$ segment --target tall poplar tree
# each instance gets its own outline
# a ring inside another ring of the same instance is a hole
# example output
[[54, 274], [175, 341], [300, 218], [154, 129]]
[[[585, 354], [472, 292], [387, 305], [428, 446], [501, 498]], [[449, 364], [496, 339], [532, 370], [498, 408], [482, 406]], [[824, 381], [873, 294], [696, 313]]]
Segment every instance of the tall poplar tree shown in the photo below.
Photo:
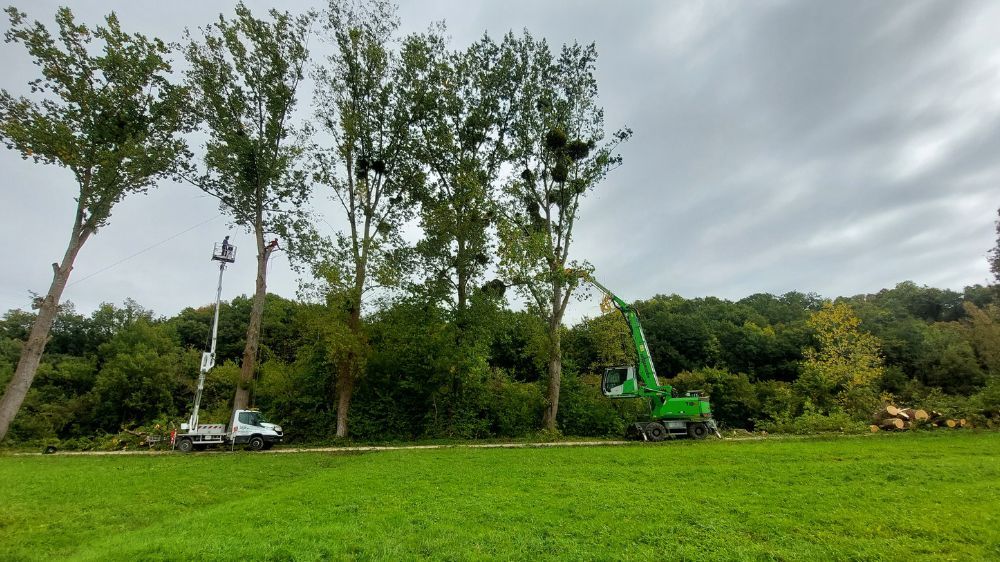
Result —
[[4, 438], [30, 387], [59, 308], [59, 302], [81, 247], [101, 228], [107, 225], [114, 205], [130, 194], [145, 192], [161, 178], [171, 174], [185, 146], [178, 134], [185, 126], [185, 94], [183, 88], [170, 84], [169, 47], [161, 41], [123, 31], [115, 14], [107, 15], [103, 26], [90, 27], [76, 23], [69, 8], [60, 8], [56, 15], [57, 32], [54, 37], [41, 22], [28, 23], [25, 14], [13, 8], [6, 9], [11, 24], [5, 35], [6, 41], [23, 44], [42, 74], [30, 82], [32, 97], [18, 97], [5, 90], [0, 91], [0, 137], [8, 148], [18, 151], [23, 158], [70, 169], [76, 184], [76, 207], [69, 240], [61, 261], [52, 264], [53, 278], [47, 293], [36, 305], [38, 310], [15, 371], [0, 401], [0, 441]]
[[188, 78], [194, 101], [195, 112], [209, 138], [205, 144], [203, 170], [192, 168], [185, 177], [220, 200], [222, 209], [236, 225], [244, 227], [254, 236], [257, 265], [256, 285], [241, 367], [240, 381], [235, 394], [234, 409], [247, 408], [249, 401], [249, 386], [254, 378], [266, 292], [266, 277], [268, 260], [275, 248], [268, 240], [277, 235], [288, 243], [294, 243], [290, 236], [302, 222], [311, 185], [305, 172], [295, 167], [305, 148], [296, 138], [297, 130], [292, 122], [298, 88], [303, 78], [308, 55], [307, 40], [315, 16], [312, 12], [297, 16], [271, 9], [269, 20], [257, 19], [243, 3], [238, 3], [232, 21], [220, 15], [218, 21], [201, 29], [202, 41], [193, 41], [189, 32], [186, 54], [189, 63]]
[[402, 279], [404, 245], [400, 230], [412, 214], [412, 191], [423, 179], [411, 163], [410, 120], [402, 90], [399, 56], [390, 47], [399, 22], [393, 5], [382, 0], [359, 3], [332, 0], [324, 16], [324, 30], [336, 49], [317, 73], [318, 92], [316, 114], [320, 129], [332, 137], [332, 145], [317, 150], [315, 178], [329, 189], [341, 209], [348, 228], [338, 234], [333, 248], [320, 265], [322, 276], [328, 281], [328, 300], [333, 309], [344, 313], [351, 341], [331, 341], [337, 360], [337, 437], [347, 437], [350, 402], [364, 365], [366, 345], [361, 313], [374, 288], [396, 286]]
[[519, 42], [520, 58], [527, 61], [527, 72], [520, 84], [512, 135], [516, 176], [506, 185], [500, 233], [501, 243], [501, 271], [527, 300], [529, 308], [546, 322], [548, 335], [547, 404], [543, 418], [543, 428], [555, 431], [562, 371], [561, 327], [564, 314], [579, 277], [566, 269], [577, 270], [587, 266], [570, 259], [570, 250], [581, 201], [622, 160], [615, 150], [631, 137], [631, 129], [622, 129], [605, 139], [603, 110], [598, 104], [597, 82], [594, 75], [597, 53], [595, 45], [564, 45], [558, 58], [552, 56], [547, 44], [527, 35]]

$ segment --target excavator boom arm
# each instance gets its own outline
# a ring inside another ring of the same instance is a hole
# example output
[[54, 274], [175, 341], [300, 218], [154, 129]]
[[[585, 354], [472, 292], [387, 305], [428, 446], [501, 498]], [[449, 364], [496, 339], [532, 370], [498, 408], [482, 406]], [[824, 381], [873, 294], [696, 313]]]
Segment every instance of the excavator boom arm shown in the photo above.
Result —
[[644, 332], [641, 326], [637, 310], [595, 279], [589, 273], [583, 272], [578, 275], [599, 289], [607, 295], [622, 314], [630, 330], [632, 340], [637, 356], [637, 374], [645, 385], [647, 390], [662, 394], [670, 395], [670, 387], [661, 387], [659, 383]]

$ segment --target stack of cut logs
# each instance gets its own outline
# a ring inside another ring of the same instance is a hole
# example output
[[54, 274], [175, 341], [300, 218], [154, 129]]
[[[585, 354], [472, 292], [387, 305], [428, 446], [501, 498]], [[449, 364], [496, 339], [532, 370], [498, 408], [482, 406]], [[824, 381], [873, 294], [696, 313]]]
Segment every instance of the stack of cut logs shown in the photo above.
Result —
[[873, 424], [869, 427], [872, 433], [882, 430], [907, 430], [920, 425], [953, 428], [965, 427], [970, 426], [965, 418], [955, 419], [947, 418], [938, 412], [934, 411], [929, 412], [921, 409], [901, 408], [891, 405], [887, 405], [878, 411], [874, 417]]

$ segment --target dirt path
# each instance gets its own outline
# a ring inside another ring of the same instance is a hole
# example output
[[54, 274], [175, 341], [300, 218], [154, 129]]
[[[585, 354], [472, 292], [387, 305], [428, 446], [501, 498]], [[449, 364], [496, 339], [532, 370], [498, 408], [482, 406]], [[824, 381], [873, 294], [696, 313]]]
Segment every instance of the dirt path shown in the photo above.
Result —
[[[278, 454], [301, 453], [330, 452], [378, 452], [383, 451], [464, 448], [472, 449], [483, 448], [527, 448], [626, 445], [637, 441], [579, 441], [532, 443], [446, 444], [383, 446], [338, 446], [316, 447], [289, 447], [256, 452], [255, 454]], [[117, 451], [60, 451], [51, 455], [56, 456], [80, 456], [155, 455], [178, 454], [174, 450], [119, 450]], [[39, 452], [19, 452], [10, 454], [10, 456], [39, 456], [44, 454]], [[215, 448], [194, 454], [216, 453], [229, 452], [227, 448]], [[244, 446], [239, 446], [236, 450], [243, 450]]]
[[[374, 452], [404, 450], [425, 450], [458, 448], [471, 449], [492, 449], [571, 447], [617, 446], [640, 443], [637, 441], [610, 440], [587, 441], [538, 442], [512, 443], [484, 443], [435, 444], [419, 445], [363, 446], [287, 447], [258, 452], [254, 454], [279, 454], [329, 452]], [[61, 451], [53, 454], [57, 456], [102, 456], [125, 455], [157, 455], [178, 454], [174, 450], [121, 450], [117, 451]], [[724, 441], [736, 441], [807, 438], [810, 436], [776, 435], [762, 436], [757, 434], [737, 437], [724, 437]], [[226, 448], [216, 448], [194, 454], [218, 453], [229, 452]], [[43, 454], [39, 452], [10, 453], [11, 456], [39, 456]]]

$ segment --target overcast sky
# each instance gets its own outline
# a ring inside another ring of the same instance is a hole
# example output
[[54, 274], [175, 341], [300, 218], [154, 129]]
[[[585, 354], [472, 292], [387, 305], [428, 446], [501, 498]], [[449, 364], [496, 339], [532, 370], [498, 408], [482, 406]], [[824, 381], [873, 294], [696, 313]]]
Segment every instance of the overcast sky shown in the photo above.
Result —
[[[990, 280], [985, 254], [995, 243], [994, 221], [1000, 196], [1000, 1], [635, 2], [507, 0], [494, 2], [404, 1], [400, 9], [404, 32], [424, 30], [431, 21], [446, 20], [455, 47], [464, 47], [487, 31], [493, 37], [524, 28], [556, 45], [572, 41], [598, 43], [598, 81], [609, 131], [628, 124], [636, 134], [623, 149], [624, 163], [584, 203], [571, 254], [594, 264], [598, 278], [628, 300], [672, 293], [693, 297], [712, 295], [735, 300], [754, 293], [816, 292], [829, 297], [876, 291], [906, 280], [951, 290]], [[252, 293], [255, 279], [251, 236], [228, 228], [215, 201], [191, 186], [165, 182], [146, 196], [131, 197], [115, 208], [110, 225], [85, 244], [64, 296], [84, 312], [129, 297], [163, 315], [212, 301], [217, 270], [208, 260], [213, 243], [228, 232], [245, 251], [225, 279], [224, 298]], [[0, 311], [29, 305], [29, 291], [46, 292], [53, 263], [64, 253], [73, 216], [75, 185], [68, 170], [25, 161], [6, 149], [0, 152]], [[92, 24], [116, 10], [125, 28], [179, 42], [185, 27], [194, 28], [232, 10], [230, 2], [83, 2], [73, 9], [79, 20]], [[20, 44], [0, 44], [0, 87], [19, 94], [37, 73]], [[297, 279], [281, 255], [272, 262], [269, 291], [293, 298]], [[34, 0], [19, 7], [51, 27], [57, 3]], [[572, 305], [568, 320], [598, 314], [597, 297]], [[297, 12], [323, 4], [283, 2], [283, 7]], [[326, 46], [313, 41], [314, 60], [321, 58]], [[277, 2], [249, 2], [258, 13]], [[311, 106], [311, 88], [301, 93], [303, 108]], [[320, 201], [319, 208], [330, 216], [336, 208]]]

